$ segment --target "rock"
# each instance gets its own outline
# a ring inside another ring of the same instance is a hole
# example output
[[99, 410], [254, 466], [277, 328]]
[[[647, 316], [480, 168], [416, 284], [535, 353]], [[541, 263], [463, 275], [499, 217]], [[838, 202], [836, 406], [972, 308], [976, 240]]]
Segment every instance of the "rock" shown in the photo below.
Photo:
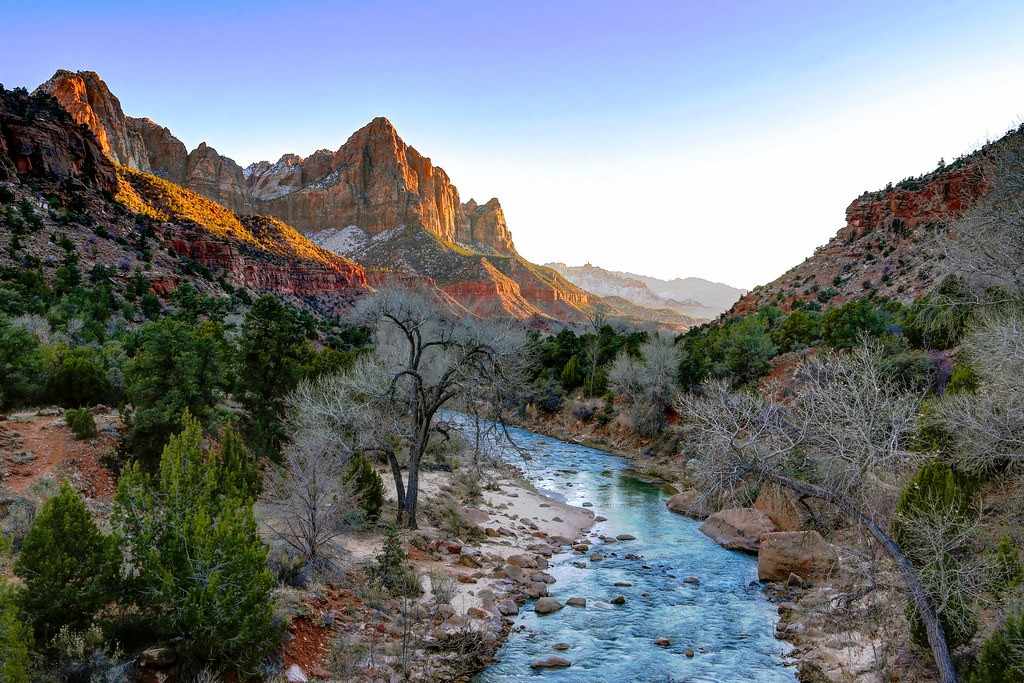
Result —
[[581, 569], [586, 569], [588, 566], [585, 562], [575, 561], [570, 564], [574, 567]]
[[599, 562], [605, 560], [604, 556], [599, 553], [593, 553], [589, 558], [591, 562]]
[[531, 556], [518, 554], [520, 555], [511, 555], [506, 559], [507, 564], [524, 569], [537, 569], [537, 560]]
[[808, 511], [800, 503], [798, 498], [793, 492], [773, 484], [765, 484], [760, 488], [758, 496], [753, 507], [765, 513], [779, 531], [797, 531], [805, 527], [809, 520]]
[[572, 663], [568, 660], [562, 657], [552, 655], [533, 661], [530, 666], [534, 669], [557, 668], [563, 668], [570, 667]]
[[822, 580], [835, 571], [838, 565], [838, 556], [834, 548], [822, 538], [817, 531], [787, 531], [766, 534], [762, 539], [758, 560], [758, 578], [763, 581], [786, 581], [792, 573], [807, 581]]
[[635, 536], [627, 533], [623, 533], [616, 536], [615, 538], [619, 541], [632, 541], [636, 539]]
[[566, 601], [566, 605], [569, 606], [581, 608], [585, 608], [587, 606], [587, 602], [586, 598], [580, 597], [571, 597]]
[[601, 522], [608, 521], [606, 517], [600, 515], [596, 515], [594, 518], [595, 523], [596, 522]]
[[547, 595], [547, 584], [540, 582], [530, 582], [526, 587], [527, 595], [532, 598], [539, 598]]
[[618, 595], [610, 600], [610, 604], [617, 605], [623, 605], [626, 603], [626, 599], [623, 595]]
[[671, 645], [671, 641], [669, 638], [661, 637], [654, 641], [655, 644], [661, 647], [668, 647]]
[[500, 614], [504, 616], [514, 616], [518, 614], [519, 608], [513, 600], [509, 599], [505, 599], [497, 603], [497, 608]]
[[626, 581], [618, 581], [613, 584], [616, 587], [632, 587], [633, 583]]
[[557, 651], [566, 651], [570, 649], [570, 645], [567, 643], [561, 642], [553, 645], [552, 648]]
[[691, 648], [687, 648], [685, 652], [685, 656], [689, 658], [695, 657], [694, 656], [694, 652]]
[[683, 579], [683, 583], [693, 585], [700, 585], [701, 582], [698, 576], [691, 575]]
[[458, 563], [461, 566], [472, 568], [481, 568], [481, 563], [478, 557], [470, 555], [464, 554], [460, 556]]
[[666, 503], [666, 507], [673, 512], [697, 519], [705, 519], [710, 514], [710, 510], [703, 500], [701, 494], [694, 489], [688, 489], [670, 497]]
[[544, 615], [550, 614], [558, 611], [562, 609], [563, 605], [553, 598], [547, 597], [541, 597], [536, 600], [534, 610], [537, 614]]
[[307, 683], [309, 680], [302, 668], [297, 664], [293, 664], [285, 671], [285, 678], [290, 683]]
[[717, 512], [708, 517], [699, 529], [723, 547], [757, 553], [762, 536], [774, 532], [775, 528], [771, 521], [765, 513], [751, 508], [732, 508]]
[[594, 505], [590, 502], [583, 502], [582, 505], [582, 507], [588, 508], [593, 506]]
[[490, 614], [486, 611], [482, 609], [475, 607], [469, 607], [466, 612], [467, 616], [476, 619], [486, 619], [490, 617]]
[[456, 579], [458, 583], [467, 584], [475, 584], [479, 581], [472, 576], [463, 574], [456, 575]]

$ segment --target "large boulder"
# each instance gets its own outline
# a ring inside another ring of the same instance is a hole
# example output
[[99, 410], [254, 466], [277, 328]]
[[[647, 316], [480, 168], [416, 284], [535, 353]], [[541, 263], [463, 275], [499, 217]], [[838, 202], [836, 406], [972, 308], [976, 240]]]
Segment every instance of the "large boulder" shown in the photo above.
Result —
[[544, 615], [550, 614], [558, 611], [562, 609], [563, 605], [553, 598], [547, 597], [542, 597], [536, 600], [534, 609], [537, 614]]
[[777, 530], [767, 514], [753, 508], [732, 508], [717, 512], [707, 518], [700, 528], [702, 532], [724, 547], [754, 553], [758, 551], [762, 537]]
[[761, 489], [753, 507], [763, 512], [768, 516], [779, 531], [797, 531], [806, 527], [809, 520], [808, 510], [800, 503], [798, 498], [793, 492], [772, 484], [765, 484]]
[[666, 503], [666, 507], [673, 512], [697, 519], [703, 519], [707, 518], [710, 512], [700, 493], [694, 489], [687, 489], [680, 493], [673, 495]]
[[815, 531], [785, 531], [765, 534], [761, 540], [758, 558], [758, 578], [763, 581], [787, 581], [792, 573], [807, 581], [821, 580], [836, 570], [839, 560], [835, 549]]

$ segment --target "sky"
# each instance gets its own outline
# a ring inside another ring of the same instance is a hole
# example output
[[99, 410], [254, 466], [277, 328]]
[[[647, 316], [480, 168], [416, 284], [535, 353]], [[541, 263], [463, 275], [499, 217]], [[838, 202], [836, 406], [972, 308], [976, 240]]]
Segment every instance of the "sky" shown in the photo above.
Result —
[[204, 141], [241, 164], [340, 146], [351, 133], [378, 115], [389, 117], [405, 140], [448, 172], [464, 200], [499, 197], [519, 252], [533, 261], [596, 265], [666, 278], [698, 276], [746, 288], [774, 279], [825, 243], [843, 225], [845, 208], [858, 194], [935, 168], [1024, 121], [1024, 6], [1023, 2], [840, 2], [528, 2], [200, 2], [0, 0], [5, 45], [0, 52], [0, 84], [33, 88], [59, 68], [97, 70], [131, 116], [147, 116], [170, 128], [190, 149]]

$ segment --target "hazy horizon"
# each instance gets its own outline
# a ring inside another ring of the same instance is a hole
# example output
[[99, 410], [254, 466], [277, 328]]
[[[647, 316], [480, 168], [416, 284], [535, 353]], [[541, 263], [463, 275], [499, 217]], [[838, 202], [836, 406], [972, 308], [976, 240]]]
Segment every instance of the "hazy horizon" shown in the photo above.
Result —
[[[180, 3], [175, 9], [144, 3], [43, 2], [8, 11], [8, 48], [0, 62], [0, 83], [33, 88], [59, 68], [95, 70], [105, 79], [128, 115], [149, 117], [171, 129], [191, 150], [203, 140], [240, 164], [339, 146], [351, 133], [379, 114], [392, 120], [403, 139], [448, 172], [464, 200], [500, 198], [519, 252], [534, 262], [583, 263], [667, 279], [693, 276], [746, 289], [773, 279], [812, 253], [843, 225], [846, 205], [862, 192], [934, 169], [940, 156], [949, 161], [1002, 134], [1024, 114], [1024, 42], [1018, 39], [1024, 7], [1014, 3], [903, 4], [865, 3], [855, 9], [814, 4], [763, 4], [640, 3], [624, 14], [616, 3], [489, 7], [453, 2], [429, 8], [410, 3], [332, 6]], [[47, 51], [35, 43], [46, 34]]]

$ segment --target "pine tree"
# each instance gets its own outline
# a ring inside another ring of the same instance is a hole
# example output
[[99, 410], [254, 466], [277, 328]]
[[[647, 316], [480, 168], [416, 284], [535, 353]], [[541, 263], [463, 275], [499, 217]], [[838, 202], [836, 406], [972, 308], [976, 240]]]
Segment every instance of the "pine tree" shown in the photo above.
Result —
[[384, 500], [384, 488], [383, 481], [370, 462], [364, 455], [360, 454], [353, 457], [349, 463], [345, 476], [345, 481], [353, 487], [361, 508], [367, 520], [374, 523], [379, 519], [380, 513]]
[[241, 447], [229, 434], [226, 454], [204, 452], [201, 425], [186, 412], [182, 420], [184, 430], [170, 439], [162, 454], [158, 476], [150, 477], [134, 463], [120, 479], [113, 516], [124, 533], [139, 575], [135, 598], [159, 631], [168, 637], [181, 639], [180, 653], [198, 662], [227, 663], [252, 672], [279, 641], [280, 632], [274, 621], [272, 607], [273, 578], [266, 565], [267, 549], [258, 536], [244, 469], [234, 465], [242, 460]]
[[20, 598], [21, 606], [40, 640], [45, 643], [64, 625], [80, 630], [87, 627], [98, 610], [113, 598], [116, 592], [121, 556], [116, 538], [102, 533], [97, 527], [79, 494], [65, 482], [57, 495], [48, 500], [37, 515], [23, 543], [14, 569], [25, 585]]

